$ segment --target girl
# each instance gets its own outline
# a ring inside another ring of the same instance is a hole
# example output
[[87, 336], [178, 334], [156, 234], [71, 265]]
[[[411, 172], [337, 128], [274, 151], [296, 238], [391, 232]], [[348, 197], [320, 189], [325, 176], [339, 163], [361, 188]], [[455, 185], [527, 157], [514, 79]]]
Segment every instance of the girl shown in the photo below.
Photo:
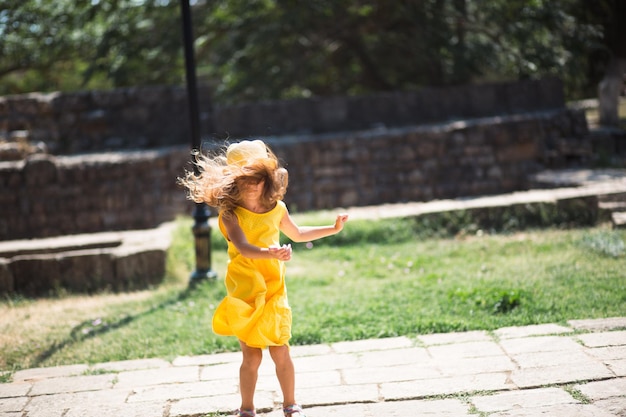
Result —
[[335, 234], [341, 231], [348, 216], [340, 213], [332, 226], [300, 227], [294, 222], [282, 200], [288, 184], [288, 173], [279, 163], [272, 151], [260, 140], [237, 142], [229, 146], [225, 153], [211, 157], [200, 155], [196, 161], [200, 174], [189, 172], [179, 181], [188, 189], [188, 197], [195, 202], [203, 202], [219, 210], [218, 222], [220, 230], [228, 243], [229, 260], [225, 280], [227, 295], [217, 308], [213, 317], [213, 329], [216, 334], [237, 336], [243, 355], [240, 376], [241, 405], [237, 415], [241, 417], [256, 416], [253, 399], [263, 350], [267, 346], [276, 368], [276, 372], [283, 395], [283, 410], [285, 417], [305, 417], [302, 409], [295, 399], [295, 374], [288, 343], [291, 336], [291, 311], [287, 298], [284, 261], [291, 260], [292, 250], [290, 245], [279, 245], [280, 231], [295, 242], [306, 242]]

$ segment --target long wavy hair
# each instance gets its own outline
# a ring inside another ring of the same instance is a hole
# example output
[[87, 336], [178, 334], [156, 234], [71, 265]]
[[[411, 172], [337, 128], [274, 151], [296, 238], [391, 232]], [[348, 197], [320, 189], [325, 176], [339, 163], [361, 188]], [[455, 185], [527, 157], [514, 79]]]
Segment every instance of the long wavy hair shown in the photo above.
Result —
[[283, 200], [288, 184], [288, 171], [281, 166], [277, 157], [266, 144], [267, 158], [256, 158], [248, 161], [242, 166], [227, 163], [226, 146], [214, 153], [207, 155], [195, 150], [193, 163], [197, 168], [197, 172], [186, 170], [184, 177], [179, 177], [176, 181], [187, 189], [187, 198], [197, 203], [203, 203], [216, 208], [225, 215], [230, 215], [236, 207], [240, 206], [242, 201], [242, 191], [247, 184], [255, 184], [265, 180], [261, 200], [264, 207], [270, 208], [279, 200]]

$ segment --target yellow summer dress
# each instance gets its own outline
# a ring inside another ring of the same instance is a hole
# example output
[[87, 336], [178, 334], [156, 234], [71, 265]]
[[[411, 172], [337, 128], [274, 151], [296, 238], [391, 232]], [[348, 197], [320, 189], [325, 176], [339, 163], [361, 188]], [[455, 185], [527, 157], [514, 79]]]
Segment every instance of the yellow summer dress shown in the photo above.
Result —
[[[291, 310], [288, 303], [285, 281], [285, 263], [276, 259], [252, 259], [242, 256], [233, 243], [228, 240], [221, 213], [218, 218], [220, 230], [227, 240], [229, 260], [225, 280], [227, 295], [218, 306], [213, 317], [213, 331], [219, 335], [234, 336], [251, 347], [264, 348], [268, 346], [279, 346], [288, 344], [291, 334]], [[265, 213], [255, 213], [241, 207], [235, 209], [239, 224], [250, 243], [260, 247], [279, 245], [279, 224], [287, 210], [284, 202], [278, 201], [273, 209]]]

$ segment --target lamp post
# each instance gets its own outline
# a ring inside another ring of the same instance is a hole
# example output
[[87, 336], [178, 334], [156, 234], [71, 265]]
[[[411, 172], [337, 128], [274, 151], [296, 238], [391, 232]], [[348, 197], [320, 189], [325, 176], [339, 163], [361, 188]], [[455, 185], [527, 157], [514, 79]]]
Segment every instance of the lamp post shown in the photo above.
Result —
[[[181, 0], [181, 8], [185, 54], [187, 90], [189, 105], [191, 140], [191, 150], [200, 150], [199, 116], [194, 53], [191, 16], [189, 0]], [[193, 213], [194, 223], [192, 230], [194, 237], [195, 248], [196, 270], [191, 274], [189, 286], [193, 286], [201, 280], [210, 279], [216, 279], [217, 275], [211, 268], [211, 228], [209, 223], [210, 210], [205, 203], [196, 203]], [[194, 163], [194, 170], [197, 175], [198, 169]]]

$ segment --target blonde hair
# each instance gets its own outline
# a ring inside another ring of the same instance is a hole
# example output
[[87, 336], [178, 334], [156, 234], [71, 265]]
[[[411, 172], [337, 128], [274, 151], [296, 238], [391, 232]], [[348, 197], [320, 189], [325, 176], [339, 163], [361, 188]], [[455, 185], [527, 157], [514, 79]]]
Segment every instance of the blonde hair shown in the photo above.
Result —
[[207, 155], [195, 150], [193, 163], [197, 169], [197, 173], [193, 171], [185, 171], [185, 176], [177, 179], [179, 184], [185, 187], [187, 191], [187, 198], [197, 203], [205, 203], [228, 215], [242, 203], [242, 188], [247, 183], [257, 183], [261, 180], [265, 180], [261, 201], [262, 205], [269, 208], [284, 197], [288, 183], [288, 171], [282, 167], [274, 153], [263, 143], [266, 153], [265, 157], [255, 157], [239, 163], [228, 163], [227, 153], [237, 143], [212, 154]]

